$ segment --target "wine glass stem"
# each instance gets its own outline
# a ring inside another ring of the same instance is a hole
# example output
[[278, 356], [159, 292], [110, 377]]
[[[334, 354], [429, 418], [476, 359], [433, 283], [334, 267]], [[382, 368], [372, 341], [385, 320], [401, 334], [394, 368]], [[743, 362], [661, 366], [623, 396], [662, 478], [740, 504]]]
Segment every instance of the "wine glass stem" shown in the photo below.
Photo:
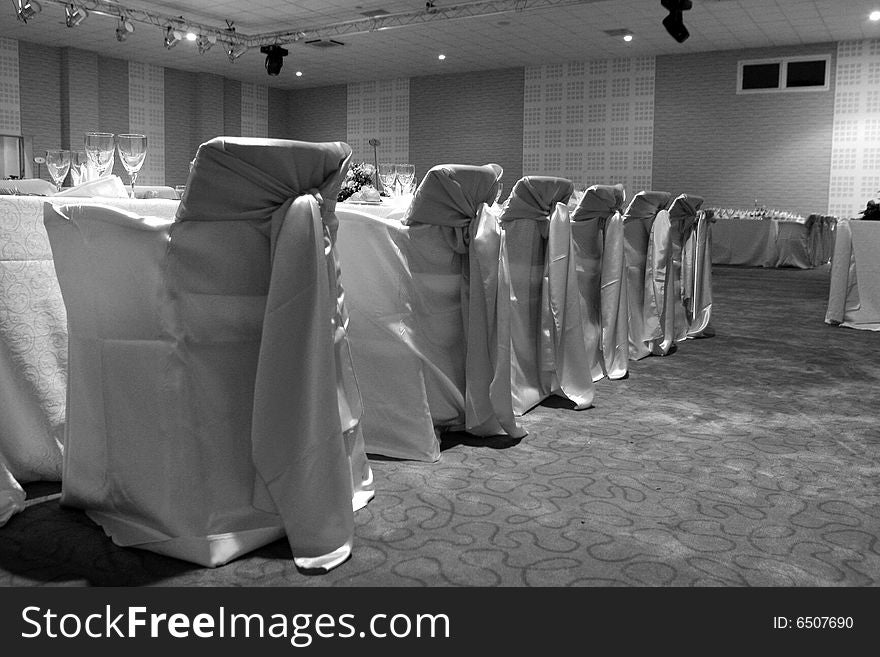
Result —
[[130, 181], [131, 181], [130, 185], [131, 189], [130, 194], [130, 198], [135, 198], [135, 183], [138, 173], [139, 172], [131, 172], [130, 175]]

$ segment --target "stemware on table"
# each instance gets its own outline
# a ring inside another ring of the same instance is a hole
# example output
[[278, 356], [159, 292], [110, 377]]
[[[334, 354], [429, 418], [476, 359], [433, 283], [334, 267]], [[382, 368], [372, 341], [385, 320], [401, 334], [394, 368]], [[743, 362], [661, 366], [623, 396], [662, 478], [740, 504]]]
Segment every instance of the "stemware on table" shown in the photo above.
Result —
[[395, 170], [396, 174], [401, 196], [405, 196], [411, 194], [415, 176], [415, 166], [412, 164], [395, 164]]
[[131, 198], [135, 198], [135, 194], [134, 189], [137, 176], [144, 162], [147, 149], [147, 137], [142, 134], [121, 134], [117, 136], [117, 147], [121, 161], [130, 178], [130, 194]]
[[84, 144], [86, 152], [90, 162], [97, 172], [98, 177], [102, 177], [108, 174], [113, 169], [115, 144], [114, 141], [114, 133], [96, 132], [87, 132], [84, 137]]
[[84, 150], [75, 150], [70, 152], [70, 172], [72, 185], [76, 186], [89, 180], [89, 162], [88, 157]]
[[55, 149], [47, 150], [46, 161], [46, 166], [56, 186], [56, 191], [61, 192], [63, 182], [69, 172], [71, 164], [71, 154], [69, 150]]
[[390, 163], [378, 163], [378, 175], [383, 191], [391, 197], [396, 196], [395, 191], [395, 186], [396, 176], [395, 165]]

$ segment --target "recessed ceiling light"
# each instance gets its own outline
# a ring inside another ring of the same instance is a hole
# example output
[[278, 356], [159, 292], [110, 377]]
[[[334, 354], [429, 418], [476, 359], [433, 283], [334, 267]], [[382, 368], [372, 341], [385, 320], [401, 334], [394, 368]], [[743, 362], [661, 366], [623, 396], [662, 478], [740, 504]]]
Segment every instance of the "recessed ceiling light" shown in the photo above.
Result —
[[880, 21], [880, 11], [876, 10], [869, 15], [870, 20], [875, 21]]
[[626, 42], [631, 42], [633, 39], [633, 35], [631, 34], [627, 34], [623, 36], [623, 40]]
[[438, 57], [439, 60], [445, 60], [446, 58], [445, 54], [439, 54]]
[[302, 71], [296, 71], [295, 75], [298, 77], [301, 77], [303, 75]]

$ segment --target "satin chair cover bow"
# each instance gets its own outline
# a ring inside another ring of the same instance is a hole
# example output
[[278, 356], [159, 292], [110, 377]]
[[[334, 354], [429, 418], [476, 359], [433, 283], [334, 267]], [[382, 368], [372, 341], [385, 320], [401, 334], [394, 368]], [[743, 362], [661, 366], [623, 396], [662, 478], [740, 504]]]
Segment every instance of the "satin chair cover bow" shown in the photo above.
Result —
[[499, 221], [501, 232], [496, 313], [497, 328], [495, 373], [491, 388], [491, 396], [499, 401], [510, 396], [515, 414], [521, 414], [551, 394], [558, 393], [569, 399], [580, 409], [591, 406], [594, 392], [590, 363], [585, 347], [575, 261], [572, 252], [570, 212], [566, 205], [575, 188], [571, 180], [550, 176], [528, 176], [517, 181], [504, 205]]
[[578, 265], [578, 281], [582, 303], [586, 347], [589, 354], [595, 354], [592, 374], [594, 381], [604, 376], [614, 380], [627, 376], [629, 358], [627, 304], [625, 275], [623, 220], [621, 213], [625, 200], [625, 189], [619, 185], [595, 185], [586, 189], [572, 215], [572, 232]]
[[630, 359], [638, 360], [651, 354], [650, 342], [661, 337], [660, 311], [653, 283], [655, 276], [653, 269], [654, 256], [649, 257], [655, 243], [663, 243], [653, 225], [657, 216], [661, 215], [661, 230], [668, 231], [668, 214], [665, 210], [672, 195], [664, 191], [642, 190], [633, 197], [624, 213], [624, 228], [626, 275], [630, 353]]

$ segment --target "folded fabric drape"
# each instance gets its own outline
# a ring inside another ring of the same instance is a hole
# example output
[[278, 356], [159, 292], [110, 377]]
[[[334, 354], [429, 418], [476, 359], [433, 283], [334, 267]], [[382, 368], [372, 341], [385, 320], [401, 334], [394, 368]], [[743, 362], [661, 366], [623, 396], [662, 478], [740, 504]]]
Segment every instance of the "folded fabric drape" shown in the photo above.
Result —
[[593, 362], [591, 370], [594, 381], [604, 376], [614, 380], [627, 375], [629, 354], [627, 302], [625, 278], [623, 219], [621, 213], [625, 199], [625, 191], [622, 185], [593, 185], [585, 191], [572, 215], [572, 234], [576, 257], [586, 348]]
[[647, 268], [652, 274], [646, 282], [646, 300], [653, 299], [645, 311], [656, 309], [659, 322], [659, 336], [649, 341], [652, 354], [662, 356], [668, 355], [675, 344], [687, 338], [689, 327], [684, 299], [682, 280], [682, 248], [684, 240], [685, 224], [693, 222], [703, 199], [699, 197], [682, 194], [673, 199], [668, 209], [659, 211], [653, 224], [649, 242], [648, 263]]
[[684, 212], [682, 222], [681, 293], [685, 311], [686, 337], [708, 337], [714, 333], [709, 326], [712, 306], [712, 290], [711, 235], [711, 225], [714, 220], [713, 212], [701, 210], [703, 199], [699, 197], [690, 197], [694, 201], [680, 207], [688, 209]]
[[496, 363], [490, 394], [497, 399], [512, 398], [514, 414], [521, 415], [551, 394], [560, 394], [574, 403], [578, 409], [591, 406], [594, 392], [590, 360], [585, 344], [575, 259], [572, 250], [570, 213], [566, 205], [575, 188], [570, 180], [551, 176], [526, 176], [515, 183], [499, 218], [501, 229], [498, 265], [498, 291], [496, 295]]
[[877, 258], [877, 253], [880, 246], [880, 224], [870, 221], [842, 219], [837, 222], [833, 256], [831, 262], [831, 275], [828, 300], [824, 323], [862, 330], [880, 331], [880, 265]]
[[[662, 274], [654, 273], [654, 262], [664, 265], [664, 252], [654, 252], [654, 244], [660, 250], [666, 244], [662, 234], [669, 231], [668, 211], [662, 210], [667, 207], [671, 196], [668, 192], [642, 190], [633, 197], [624, 213], [624, 232], [629, 335], [629, 355], [631, 360], [638, 360], [651, 354], [650, 342], [661, 337], [659, 302], [662, 297], [654, 287], [654, 280], [665, 280], [665, 269]], [[661, 225], [654, 231], [655, 218], [662, 212]]]
[[[347, 342], [347, 320], [335, 253], [335, 198], [349, 162], [351, 149], [341, 142], [319, 143], [218, 137], [200, 146], [175, 223], [167, 224], [93, 206], [63, 207], [54, 215], [47, 204], [46, 222], [70, 319], [71, 371], [68, 435], [62, 502], [84, 508], [119, 544], [136, 546], [214, 566], [285, 534], [299, 568], [327, 570], [343, 562], [351, 552], [354, 511], [373, 497], [372, 480], [359, 427], [361, 405]], [[124, 322], [126, 309], [142, 322]], [[122, 291], [113, 296], [104, 292], [110, 284]], [[118, 326], [110, 336], [106, 326]]]

